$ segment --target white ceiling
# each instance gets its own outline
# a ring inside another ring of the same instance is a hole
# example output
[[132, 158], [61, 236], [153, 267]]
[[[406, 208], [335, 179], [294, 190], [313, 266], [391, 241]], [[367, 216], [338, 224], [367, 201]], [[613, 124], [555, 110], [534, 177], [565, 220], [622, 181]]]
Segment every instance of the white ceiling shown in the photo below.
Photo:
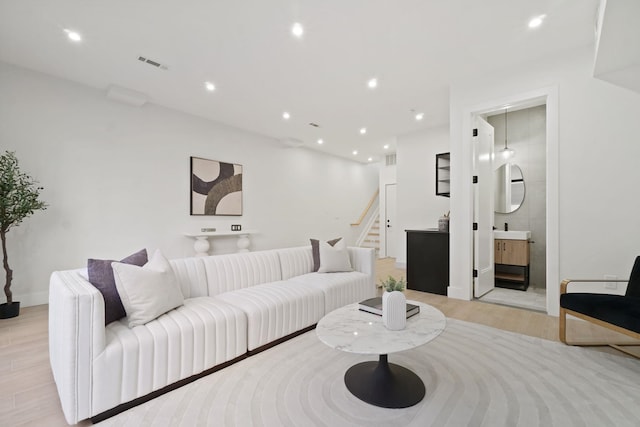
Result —
[[596, 47], [597, 53], [594, 68], [594, 76], [640, 93], [640, 26], [637, 21], [640, 16], [640, 0], [607, 0], [606, 8], [601, 8], [599, 16], [599, 28]]
[[[305, 147], [364, 162], [371, 156], [378, 161], [384, 154], [383, 144], [389, 143], [394, 150], [394, 136], [448, 123], [449, 108], [448, 91], [452, 81], [594, 43], [594, 24], [599, 0], [181, 0], [0, 0], [0, 60], [105, 90], [112, 84], [147, 94], [150, 102], [279, 139], [297, 141]], [[77, 30], [84, 37], [81, 43], [69, 42], [63, 29]], [[306, 30], [301, 40], [292, 36], [290, 30], [294, 22], [300, 22]], [[534, 16], [546, 14], [543, 25], [534, 31], [526, 23]], [[140, 55], [167, 65], [168, 70], [161, 70], [137, 60]], [[367, 88], [367, 79], [377, 77], [379, 84], [375, 91]], [[204, 81], [214, 82], [217, 88], [213, 93], [204, 90]], [[416, 121], [412, 110], [425, 113], [423, 121]], [[291, 113], [289, 121], [282, 120], [283, 110]], [[369, 129], [365, 136], [358, 134], [361, 127]], [[320, 147], [316, 142], [319, 137], [326, 142]]]

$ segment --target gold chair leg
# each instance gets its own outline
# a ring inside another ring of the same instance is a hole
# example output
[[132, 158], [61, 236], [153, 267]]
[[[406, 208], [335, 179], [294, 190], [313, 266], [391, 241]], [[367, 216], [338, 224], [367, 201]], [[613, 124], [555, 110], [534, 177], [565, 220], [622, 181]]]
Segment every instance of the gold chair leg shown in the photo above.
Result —
[[613, 348], [619, 351], [634, 357], [640, 359], [640, 354], [631, 351], [623, 348], [629, 346], [640, 346], [640, 344], [620, 343], [620, 344], [608, 342], [599, 342], [595, 341], [587, 342], [568, 342], [566, 336], [567, 316], [567, 312], [564, 308], [560, 308], [559, 319], [559, 337], [560, 341], [567, 345], [576, 346], [608, 346]]
[[566, 338], [566, 318], [567, 314], [565, 309], [561, 308], [560, 307], [559, 320], [559, 337], [560, 341], [566, 344], [568, 344]]

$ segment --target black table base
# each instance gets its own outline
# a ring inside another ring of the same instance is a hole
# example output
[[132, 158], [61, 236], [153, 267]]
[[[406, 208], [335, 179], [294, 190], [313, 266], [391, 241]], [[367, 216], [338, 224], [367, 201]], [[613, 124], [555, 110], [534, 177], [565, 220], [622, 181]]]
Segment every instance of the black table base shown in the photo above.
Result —
[[404, 408], [412, 406], [420, 402], [425, 395], [425, 386], [421, 379], [412, 371], [396, 364], [388, 363], [387, 355], [380, 355], [378, 362], [373, 361], [356, 364], [347, 370], [344, 379], [348, 390], [358, 398], [372, 405], [388, 408]]

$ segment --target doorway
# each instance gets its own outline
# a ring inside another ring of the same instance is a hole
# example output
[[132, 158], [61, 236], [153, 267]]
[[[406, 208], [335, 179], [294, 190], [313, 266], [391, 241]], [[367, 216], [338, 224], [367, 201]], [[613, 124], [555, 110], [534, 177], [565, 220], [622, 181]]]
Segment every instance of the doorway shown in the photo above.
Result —
[[[543, 274], [545, 279], [546, 291], [544, 310], [551, 315], [558, 315], [559, 307], [559, 269], [558, 262], [559, 252], [558, 239], [558, 100], [557, 87], [548, 87], [519, 95], [487, 102], [468, 108], [453, 108], [458, 111], [453, 115], [452, 138], [452, 158], [456, 159], [455, 165], [462, 171], [452, 183], [452, 194], [455, 189], [460, 197], [452, 198], [452, 212], [459, 212], [452, 224], [452, 232], [457, 235], [452, 244], [452, 252], [457, 254], [459, 268], [451, 269], [452, 282], [461, 284], [448, 287], [448, 295], [463, 299], [473, 299], [473, 282], [470, 272], [473, 267], [473, 236], [466, 224], [473, 222], [473, 190], [471, 172], [473, 160], [471, 132], [476, 117], [485, 117], [493, 112], [504, 111], [505, 105], [517, 105], [520, 109], [544, 105], [546, 110], [544, 115], [546, 125], [542, 132], [546, 139], [546, 159], [542, 162], [545, 168], [541, 173], [545, 176], [546, 182], [540, 195], [546, 202], [546, 206], [542, 208], [543, 215], [537, 215], [544, 218], [547, 227], [542, 232], [546, 245], [546, 251], [542, 256], [545, 261]], [[462, 269], [463, 265], [470, 265], [469, 270]]]
[[[512, 249], [519, 248], [526, 260], [526, 268], [518, 264], [520, 260], [502, 249], [504, 260], [497, 260], [496, 269], [496, 288], [480, 300], [546, 312], [546, 200], [544, 196], [546, 191], [546, 104], [534, 106], [521, 106], [515, 105], [487, 114], [487, 120], [495, 130], [495, 156], [493, 164], [494, 192], [496, 202], [492, 210], [495, 228], [500, 231], [509, 230], [525, 231], [531, 233], [528, 242], [495, 240]], [[511, 150], [509, 156], [503, 156], [506, 146]]]

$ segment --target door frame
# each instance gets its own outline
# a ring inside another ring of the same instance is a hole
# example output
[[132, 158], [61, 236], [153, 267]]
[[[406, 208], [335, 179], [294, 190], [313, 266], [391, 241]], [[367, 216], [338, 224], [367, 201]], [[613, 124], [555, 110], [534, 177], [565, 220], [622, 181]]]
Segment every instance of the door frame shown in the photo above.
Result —
[[472, 154], [472, 132], [475, 116], [497, 110], [508, 104], [520, 104], [531, 101], [532, 106], [546, 104], [546, 219], [547, 225], [546, 238], [547, 242], [546, 259], [547, 264], [546, 275], [546, 306], [548, 314], [558, 316], [559, 312], [559, 206], [559, 137], [558, 114], [558, 86], [550, 86], [527, 92], [521, 93], [490, 100], [467, 107], [451, 106], [451, 155], [452, 161], [451, 194], [451, 239], [450, 258], [457, 261], [450, 265], [450, 285], [448, 289], [448, 296], [460, 299], [469, 300], [473, 299], [473, 237], [470, 225], [473, 221]]

